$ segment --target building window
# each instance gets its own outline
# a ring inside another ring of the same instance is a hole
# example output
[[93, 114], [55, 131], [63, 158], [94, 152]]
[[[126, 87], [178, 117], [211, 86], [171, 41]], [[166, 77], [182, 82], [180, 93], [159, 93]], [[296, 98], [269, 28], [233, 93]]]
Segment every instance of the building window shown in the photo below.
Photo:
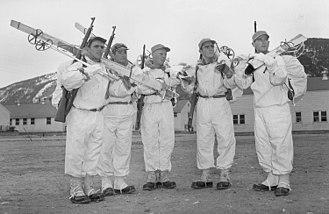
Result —
[[313, 112], [313, 121], [315, 122], [319, 122], [319, 112]]
[[321, 122], [326, 122], [327, 120], [327, 115], [326, 111], [321, 111]]
[[238, 115], [233, 115], [233, 124], [238, 124]]
[[233, 115], [233, 124], [245, 124], [245, 115], [243, 114], [239, 115]]
[[245, 124], [245, 115], [243, 114], [241, 115], [240, 116], [240, 124]]
[[12, 126], [12, 119], [10, 119], [10, 126]]
[[23, 118], [23, 125], [27, 125], [27, 118]]
[[326, 111], [316, 111], [314, 112], [313, 113], [313, 122], [326, 122], [327, 120], [327, 115]]
[[15, 121], [15, 125], [19, 125], [19, 118], [16, 118]]
[[51, 124], [51, 117], [47, 117], [46, 120], [46, 124], [48, 124], [46, 125]]
[[35, 118], [31, 118], [31, 125], [34, 125], [35, 123]]
[[177, 117], [177, 112], [174, 112], [174, 117]]
[[301, 123], [302, 121], [301, 112], [297, 112], [295, 113], [296, 117], [296, 123]]

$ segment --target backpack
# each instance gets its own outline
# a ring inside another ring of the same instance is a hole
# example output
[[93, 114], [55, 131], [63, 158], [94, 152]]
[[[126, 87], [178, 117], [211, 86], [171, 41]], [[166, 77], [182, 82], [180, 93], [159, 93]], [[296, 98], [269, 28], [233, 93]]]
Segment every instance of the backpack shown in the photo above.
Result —
[[305, 94], [307, 90], [307, 76], [305, 72], [304, 68], [301, 64], [297, 59], [298, 58], [287, 55], [283, 55], [282, 57], [286, 65], [286, 68], [288, 73], [288, 77], [285, 83], [286, 88], [287, 86], [288, 92], [288, 97], [292, 102], [294, 105], [301, 100]]

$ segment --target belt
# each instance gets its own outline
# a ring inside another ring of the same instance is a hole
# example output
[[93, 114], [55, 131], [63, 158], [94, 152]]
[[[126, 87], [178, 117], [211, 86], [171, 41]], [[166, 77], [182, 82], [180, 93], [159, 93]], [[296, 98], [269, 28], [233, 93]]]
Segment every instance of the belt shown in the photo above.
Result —
[[224, 95], [219, 95], [209, 96], [205, 96], [198, 94], [199, 97], [206, 98], [222, 98], [226, 97], [225, 93]]
[[102, 111], [105, 106], [105, 105], [102, 106], [98, 108], [86, 109], [82, 108], [78, 108], [73, 105], [74, 108], [81, 110], [92, 111], [93, 112]]
[[112, 104], [125, 105], [132, 104], [132, 101], [127, 102], [123, 102], [117, 101], [119, 102], [109, 102], [106, 104]]
[[142, 95], [147, 96], [160, 95], [158, 93], [155, 93], [151, 94], [144, 94]]

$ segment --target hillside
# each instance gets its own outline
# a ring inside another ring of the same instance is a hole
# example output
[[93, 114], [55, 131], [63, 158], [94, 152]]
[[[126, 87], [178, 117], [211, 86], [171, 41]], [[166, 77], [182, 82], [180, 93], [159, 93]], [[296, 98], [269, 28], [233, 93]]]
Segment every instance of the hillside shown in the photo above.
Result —
[[299, 58], [300, 62], [304, 65], [306, 73], [310, 75], [310, 76], [317, 77], [321, 76], [321, 72], [325, 69], [329, 69], [329, 39], [317, 38], [309, 38], [305, 43], [305, 50], [304, 54], [300, 57]]
[[51, 73], [44, 75], [40, 76], [30, 79], [14, 83], [6, 87], [0, 89], [0, 103], [7, 105], [19, 103], [23, 104], [24, 103], [34, 103], [38, 102], [43, 98], [49, 98], [52, 94], [55, 89], [56, 85], [56, 73]]

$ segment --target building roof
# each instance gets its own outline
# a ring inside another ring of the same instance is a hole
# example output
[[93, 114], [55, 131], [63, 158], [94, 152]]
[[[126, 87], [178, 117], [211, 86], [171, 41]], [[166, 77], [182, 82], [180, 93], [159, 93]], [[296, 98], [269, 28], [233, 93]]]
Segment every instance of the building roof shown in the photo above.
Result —
[[180, 113], [186, 104], [186, 103], [190, 101], [188, 100], [178, 100], [178, 101], [176, 105], [173, 110], [174, 110], [175, 113]]
[[[307, 79], [307, 91], [312, 91], [325, 90], [329, 90], [329, 80], [322, 80], [322, 77], [311, 77]], [[251, 91], [250, 86], [248, 89], [244, 90], [243, 95], [248, 95], [253, 94], [252, 89]]]
[[3, 109], [6, 113], [7, 111], [9, 115], [10, 114], [9, 110], [6, 108], [0, 103], [0, 110]]
[[57, 111], [55, 107], [48, 103], [42, 104], [39, 103], [35, 104], [30, 104], [10, 105], [5, 105], [4, 107], [8, 109], [10, 113], [10, 118], [38, 118], [55, 117]]
[[322, 77], [312, 77], [307, 79], [307, 91], [311, 91], [324, 90], [329, 90], [329, 80], [322, 80]]

